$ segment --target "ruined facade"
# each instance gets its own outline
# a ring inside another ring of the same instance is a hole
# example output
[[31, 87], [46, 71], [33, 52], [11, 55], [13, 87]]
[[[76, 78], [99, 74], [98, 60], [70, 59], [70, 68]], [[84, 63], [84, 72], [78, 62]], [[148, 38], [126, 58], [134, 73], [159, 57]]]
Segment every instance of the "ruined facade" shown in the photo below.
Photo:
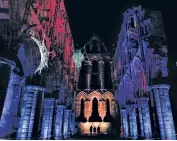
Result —
[[168, 72], [167, 65], [168, 59], [167, 55], [168, 51], [167, 47], [166, 38], [164, 31], [162, 17], [161, 13], [158, 11], [150, 11], [142, 9], [140, 5], [139, 7], [134, 7], [130, 9], [123, 13], [123, 20], [115, 54], [115, 65], [116, 67], [118, 88], [117, 91], [117, 98], [121, 107], [120, 111], [121, 117], [121, 135], [124, 137], [130, 137], [135, 139], [139, 136], [147, 138], [176, 139], [175, 133], [174, 124], [169, 96], [169, 91], [170, 87], [167, 83]]
[[[76, 133], [75, 122], [75, 116], [72, 108], [74, 92], [73, 90], [74, 74], [75, 71], [73, 63], [72, 56], [74, 49], [74, 45], [70, 29], [67, 15], [63, 0], [11, 0], [13, 1], [5, 0], [0, 0], [0, 40], [2, 44], [2, 51], [0, 54], [0, 69], [4, 82], [0, 83], [0, 88], [3, 95], [0, 99], [1, 106], [0, 111], [0, 138], [27, 139], [65, 139]], [[44, 43], [50, 53], [49, 58], [48, 68], [42, 70], [41, 74], [36, 74], [34, 73], [40, 63], [41, 56], [38, 45], [30, 38], [30, 31], [34, 32], [36, 38], [41, 42], [44, 38]]]
[[77, 86], [75, 100], [75, 105], [76, 121], [79, 122], [79, 125], [81, 133], [85, 134], [89, 134], [90, 127], [91, 125], [96, 127], [100, 126], [101, 131], [99, 132], [104, 133], [108, 133], [108, 130], [111, 130], [111, 125], [115, 119], [116, 117], [117, 111], [117, 107], [115, 102], [115, 98], [114, 94], [115, 94], [114, 84], [113, 69], [114, 69], [113, 60], [111, 54], [107, 53], [106, 48], [103, 43], [97, 36], [93, 36], [90, 40], [89, 42], [84, 45], [83, 52], [86, 52], [86, 55], [88, 60], [83, 61], [81, 70], [77, 74]]

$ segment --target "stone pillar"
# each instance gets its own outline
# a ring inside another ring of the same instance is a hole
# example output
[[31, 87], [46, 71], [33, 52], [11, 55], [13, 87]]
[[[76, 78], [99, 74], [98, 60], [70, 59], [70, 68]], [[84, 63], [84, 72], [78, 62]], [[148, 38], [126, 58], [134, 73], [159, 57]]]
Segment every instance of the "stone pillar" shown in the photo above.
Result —
[[61, 140], [62, 138], [62, 134], [63, 134], [62, 130], [63, 126], [64, 122], [63, 124], [64, 115], [64, 111], [65, 107], [62, 105], [57, 105], [56, 111], [55, 126], [55, 140]]
[[[86, 99], [85, 102], [84, 115], [86, 118], [88, 122], [90, 116], [91, 116], [92, 111], [91, 106], [91, 101], [88, 99]], [[79, 104], [79, 106], [80, 106], [80, 105]]]
[[64, 122], [63, 131], [63, 135], [64, 139], [67, 139], [68, 137], [68, 131], [69, 133], [68, 128], [69, 121], [68, 123], [69, 119], [68, 121], [69, 113], [70, 111], [65, 109], [64, 112]]
[[75, 81], [76, 91], [78, 88], [79, 77], [79, 73], [76, 69], [75, 74], [75, 78], [74, 83]]
[[141, 98], [141, 102], [142, 112], [142, 116], [144, 131], [144, 136], [147, 138], [151, 138], [152, 136], [151, 120], [150, 118], [149, 103], [148, 105], [149, 98]]
[[14, 116], [18, 116], [17, 115], [19, 111], [20, 102], [22, 93], [23, 86], [25, 85], [25, 79], [26, 78], [22, 77], [17, 81], [16, 85], [17, 84], [15, 88], [14, 87], [15, 91], [14, 89], [13, 103], [13, 109], [12, 113]]
[[51, 139], [52, 126], [53, 116], [54, 111], [55, 99], [53, 98], [45, 98], [44, 100], [43, 113], [42, 122], [41, 135], [41, 139]]
[[154, 94], [156, 106], [157, 114], [159, 122], [160, 129], [161, 135], [161, 139], [174, 140], [176, 140], [174, 124], [174, 122], [172, 114], [170, 101], [169, 96], [169, 90], [170, 86], [165, 84], [160, 84], [162, 85], [153, 85], [152, 87]]
[[138, 98], [137, 103], [139, 114], [140, 126], [141, 132], [141, 136], [144, 137], [144, 126], [143, 122], [142, 113], [141, 100], [139, 99]]
[[12, 119], [13, 121], [12, 116], [14, 111], [12, 110], [15, 110], [14, 107], [16, 108], [17, 105], [11, 105], [13, 104], [14, 96], [16, 94], [18, 94], [14, 92], [15, 88], [20, 82], [20, 76], [14, 72], [14, 69], [16, 69], [12, 66], [10, 66], [10, 74], [7, 90], [5, 99], [2, 111], [0, 122], [0, 137], [4, 136], [10, 132], [12, 132], [13, 128], [12, 130]]
[[86, 65], [88, 66], [87, 70], [86, 79], [86, 87], [89, 91], [90, 89], [91, 79], [92, 65], [93, 64], [89, 63]]
[[69, 111], [68, 118], [68, 132], [69, 138], [71, 135], [71, 125], [72, 127], [71, 115], [72, 111], [71, 110], [67, 110]]
[[43, 97], [45, 89], [37, 86], [33, 86], [29, 85], [30, 86], [25, 86], [24, 89], [23, 97], [22, 101], [21, 116], [18, 129], [17, 135], [17, 139], [23, 139], [21, 140], [31, 139], [32, 135], [32, 132], [34, 124], [33, 124], [34, 122], [36, 106], [37, 102], [37, 98], [39, 94], [39, 91], [42, 91], [42, 100], [43, 98]]
[[128, 124], [127, 117], [127, 113], [126, 109], [121, 109], [120, 112], [122, 124], [121, 122], [122, 125], [121, 125], [123, 129], [123, 137], [127, 138], [128, 136]]
[[157, 135], [158, 129], [157, 128], [158, 122], [156, 121], [157, 117], [157, 114], [155, 109], [156, 109], [155, 105], [156, 106], [155, 104], [154, 95], [152, 90], [150, 86], [148, 89], [150, 94], [150, 101], [151, 105], [150, 105], [152, 117], [151, 121], [152, 119], [152, 136], [154, 137], [158, 137], [158, 133]]
[[73, 113], [71, 113], [71, 135], [74, 135], [76, 133], [75, 128], [76, 123], [75, 120], [75, 114]]
[[136, 112], [135, 108], [136, 110], [136, 105], [132, 104], [134, 105], [127, 105], [127, 107], [129, 115], [130, 129], [130, 136], [133, 138], [131, 139], [136, 139], [138, 135], [137, 126], [136, 116]]
[[[103, 122], [105, 115], [106, 117], [106, 101], [102, 99], [100, 100], [99, 101], [98, 105], [99, 115], [102, 119]], [[92, 112], [91, 106], [90, 108], [91, 112]], [[91, 102], [91, 104], [92, 104], [92, 103]], [[110, 106], [111, 108], [111, 105]]]
[[111, 73], [111, 77], [112, 83], [113, 85], [114, 77], [114, 65], [112, 61], [110, 63]]
[[104, 61], [99, 61], [99, 77], [100, 81], [101, 89], [104, 89]]

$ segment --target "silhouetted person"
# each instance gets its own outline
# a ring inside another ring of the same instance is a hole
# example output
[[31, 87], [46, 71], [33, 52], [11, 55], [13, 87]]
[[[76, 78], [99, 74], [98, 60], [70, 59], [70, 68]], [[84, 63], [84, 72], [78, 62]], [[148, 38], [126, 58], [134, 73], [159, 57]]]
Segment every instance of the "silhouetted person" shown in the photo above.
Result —
[[94, 125], [93, 131], [95, 135], [96, 133], [96, 127]]
[[92, 135], [92, 132], [93, 128], [91, 124], [90, 129], [90, 135]]
[[100, 126], [98, 126], [97, 128], [97, 132], [99, 135], [100, 131]]

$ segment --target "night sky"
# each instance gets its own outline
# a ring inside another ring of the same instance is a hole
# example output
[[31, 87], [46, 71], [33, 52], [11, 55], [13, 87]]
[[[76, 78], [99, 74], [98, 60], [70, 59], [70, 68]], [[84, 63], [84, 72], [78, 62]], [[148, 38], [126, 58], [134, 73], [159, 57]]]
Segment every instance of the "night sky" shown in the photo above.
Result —
[[172, 100], [172, 105], [174, 109], [173, 112], [177, 110], [177, 67], [175, 63], [177, 60], [177, 34], [176, 36], [177, 30], [177, 5], [175, 0], [174, 1], [166, 0], [167, 1], [159, 0], [128, 0], [122, 0], [124, 1], [118, 0], [65, 0], [65, 4], [68, 16], [69, 16], [69, 20], [71, 31], [73, 36], [74, 42], [80, 48], [88, 41], [93, 34], [97, 34], [104, 42], [108, 50], [112, 51], [114, 45], [116, 46], [118, 38], [118, 34], [120, 30], [120, 27], [122, 23], [123, 13], [126, 9], [135, 6], [142, 5], [142, 7], [154, 10], [160, 10], [162, 13], [164, 22], [165, 32], [168, 40], [169, 50], [168, 56], [169, 58], [168, 64], [169, 72], [169, 76], [168, 83], [170, 84], [171, 88], [170, 92], [170, 96]]

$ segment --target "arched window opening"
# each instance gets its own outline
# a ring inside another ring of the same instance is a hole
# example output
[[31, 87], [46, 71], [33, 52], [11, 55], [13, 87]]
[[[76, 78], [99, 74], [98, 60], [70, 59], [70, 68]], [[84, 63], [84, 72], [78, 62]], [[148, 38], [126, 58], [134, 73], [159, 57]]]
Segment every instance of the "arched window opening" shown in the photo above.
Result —
[[97, 98], [94, 98], [92, 102], [92, 113], [90, 118], [89, 119], [90, 122], [101, 122], [102, 120], [100, 116], [99, 117], [98, 108], [98, 102]]
[[113, 117], [110, 112], [110, 101], [107, 97], [106, 104], [106, 116], [104, 118], [104, 122], [112, 122], [113, 121]]
[[110, 113], [110, 103], [108, 98], [106, 101], [106, 111], [109, 115]]
[[80, 114], [77, 118], [76, 121], [79, 122], [86, 122], [87, 120], [85, 117], [84, 113], [85, 107], [85, 102], [83, 98], [81, 99], [80, 108]]
[[130, 24], [131, 28], [135, 28], [135, 25], [133, 17], [131, 17], [131, 19]]
[[92, 63], [92, 69], [91, 82], [91, 88], [94, 89], [100, 89], [99, 77], [98, 66], [98, 62], [94, 60]]
[[81, 101], [80, 114], [81, 116], [83, 114], [84, 116], [84, 107], [85, 109], [84, 103], [85, 103], [83, 98], [82, 97]]
[[98, 41], [96, 40], [92, 40], [92, 52], [94, 53], [98, 53], [98, 48], [97, 43]]
[[82, 66], [80, 71], [79, 76], [78, 88], [81, 89], [86, 89], [86, 67], [85, 62], [82, 62]]

